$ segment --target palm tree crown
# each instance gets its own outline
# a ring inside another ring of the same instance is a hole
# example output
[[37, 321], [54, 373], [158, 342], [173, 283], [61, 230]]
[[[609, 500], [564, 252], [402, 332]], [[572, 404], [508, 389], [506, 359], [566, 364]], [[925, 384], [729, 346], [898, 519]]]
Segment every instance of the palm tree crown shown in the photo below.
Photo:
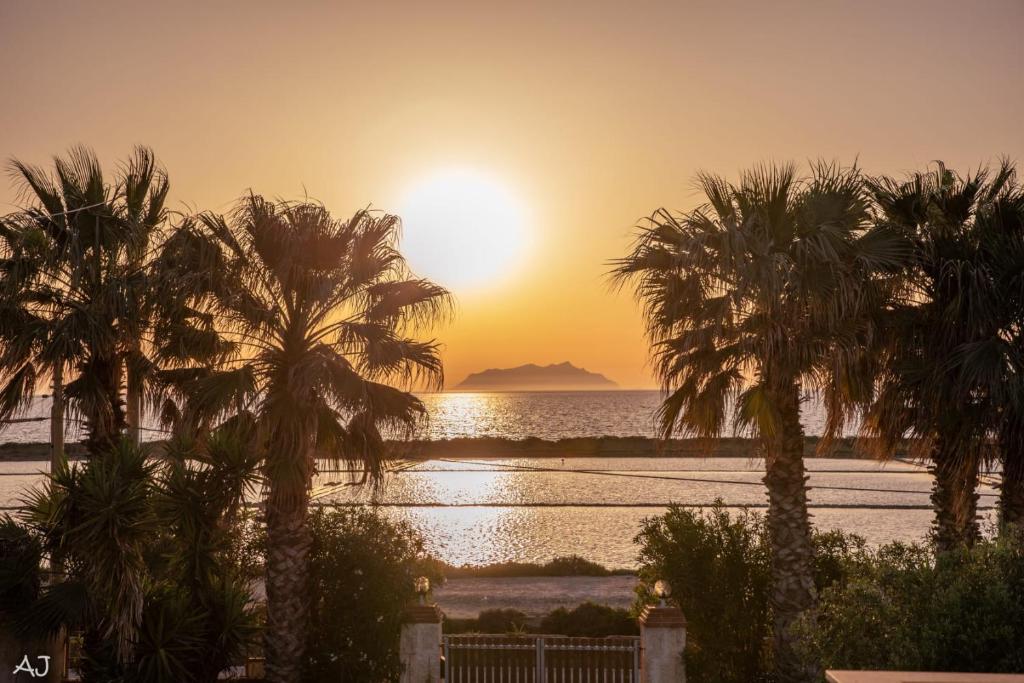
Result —
[[654, 347], [656, 371], [669, 393], [659, 415], [663, 437], [677, 433], [710, 437], [722, 434], [732, 404], [734, 425], [768, 437], [779, 429], [776, 406], [766, 398], [774, 377], [824, 391], [830, 407], [829, 433], [835, 434], [852, 408], [847, 399], [870, 389], [855, 365], [865, 361], [852, 351], [873, 329], [862, 315], [885, 295], [882, 286], [865, 287], [864, 274], [898, 269], [906, 249], [893, 235], [870, 228], [869, 202], [858, 173], [820, 165], [811, 180], [798, 179], [792, 166], [778, 168], [763, 168], [744, 174], [738, 187], [714, 176], [700, 175], [699, 184], [709, 203], [683, 216], [660, 209], [642, 232], [633, 254], [618, 263], [616, 277], [636, 280], [638, 297], [643, 301], [648, 334]]

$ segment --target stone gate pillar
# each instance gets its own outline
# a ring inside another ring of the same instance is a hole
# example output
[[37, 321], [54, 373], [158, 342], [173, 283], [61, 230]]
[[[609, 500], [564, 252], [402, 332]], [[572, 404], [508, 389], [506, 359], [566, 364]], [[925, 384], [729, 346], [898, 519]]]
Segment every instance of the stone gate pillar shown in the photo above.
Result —
[[648, 606], [644, 611], [639, 620], [641, 635], [642, 658], [641, 665], [641, 683], [685, 683], [686, 678], [683, 657], [686, 638], [686, 622], [682, 612], [678, 607], [660, 606]]
[[417, 604], [409, 606], [406, 610], [401, 630], [400, 641], [400, 656], [402, 667], [400, 683], [440, 683], [440, 650], [442, 635], [442, 615], [436, 605]]

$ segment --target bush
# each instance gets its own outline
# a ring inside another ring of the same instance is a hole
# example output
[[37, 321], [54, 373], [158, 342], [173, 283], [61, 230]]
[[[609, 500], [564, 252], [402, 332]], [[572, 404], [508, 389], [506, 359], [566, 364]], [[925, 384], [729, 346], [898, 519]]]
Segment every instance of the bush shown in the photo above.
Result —
[[[667, 579], [672, 587], [672, 601], [679, 604], [687, 620], [687, 644], [685, 654], [688, 676], [694, 681], [748, 682], [769, 680], [772, 619], [770, 606], [771, 566], [771, 549], [768, 532], [763, 516], [743, 509], [732, 516], [719, 501], [714, 507], [704, 511], [672, 506], [665, 515], [646, 520], [636, 540], [640, 547], [641, 583], [638, 589], [637, 610], [656, 601], [649, 589], [657, 579]], [[815, 577], [819, 588], [846, 581], [849, 568], [863, 561], [865, 542], [856, 536], [833, 531], [814, 535], [817, 558]]]
[[816, 650], [828, 667], [941, 671], [1024, 672], [1024, 553], [1020, 545], [1005, 540], [979, 543], [974, 549], [936, 561], [929, 547], [895, 544], [881, 548], [843, 584], [837, 583], [823, 591], [817, 628], [804, 627], [804, 646]]
[[[5, 605], [22, 602], [21, 614], [14, 621], [18, 638], [30, 640], [53, 635], [61, 629], [81, 632], [79, 669], [85, 681], [131, 680], [146, 683], [215, 681], [220, 671], [242, 659], [257, 629], [249, 588], [242, 568], [235, 565], [231, 550], [241, 501], [248, 487], [244, 481], [224, 476], [239, 463], [230, 459], [230, 450], [241, 450], [233, 433], [215, 432], [202, 452], [185, 442], [170, 444], [165, 461], [148, 460], [146, 451], [124, 441], [80, 464], [59, 468], [46, 479], [42, 487], [29, 492], [21, 513], [22, 527], [5, 518], [0, 528], [0, 547], [7, 538], [33, 539], [17, 564], [0, 559], [0, 593]], [[43, 561], [56, 558], [63, 569], [42, 586], [29, 570], [41, 573]], [[252, 473], [254, 464], [241, 469]]]
[[467, 565], [457, 567], [438, 562], [438, 568], [445, 576], [453, 578], [458, 577], [488, 578], [525, 577], [595, 576], [628, 575], [633, 571], [624, 569], [610, 570], [595, 562], [574, 555], [555, 558], [543, 564], [518, 562], [505, 562], [479, 566]]
[[529, 625], [527, 615], [515, 609], [501, 609], [483, 610], [476, 619], [445, 619], [443, 631], [447, 634], [474, 633], [491, 634], [506, 634], [535, 633], [572, 636], [599, 637], [622, 635], [636, 635], [639, 629], [635, 619], [625, 610], [588, 602], [571, 609], [559, 608], [542, 617], [538, 627]]
[[0, 519], [0, 621], [13, 621], [21, 617], [26, 610], [31, 609], [40, 592], [43, 583], [42, 558], [43, 554], [40, 540], [5, 514]]
[[[972, 549], [936, 560], [932, 547], [894, 543], [870, 552], [860, 537], [835, 531], [814, 534], [816, 556], [815, 577], [821, 604], [816, 624], [800, 622], [801, 646], [808, 657], [820, 657], [828, 669], [1024, 672], [1024, 548], [1017, 542], [1003, 540], [979, 543]], [[669, 580], [673, 589], [672, 600], [680, 605], [688, 621], [686, 659], [689, 678], [694, 681], [769, 681], [771, 620], [769, 597], [771, 566], [768, 534], [762, 516], [743, 510], [732, 516], [719, 504], [703, 513], [674, 506], [663, 516], [647, 520], [636, 540], [641, 544], [642, 583], [638, 591], [638, 607], [653, 602], [648, 586], [661, 577]]]
[[586, 602], [570, 610], [559, 608], [550, 613], [541, 620], [539, 632], [543, 633], [587, 637], [600, 637], [616, 635], [637, 635], [639, 631], [636, 621], [628, 611], [590, 602]]
[[390, 521], [371, 510], [346, 508], [334, 511], [317, 510], [310, 517], [313, 541], [310, 557], [312, 607], [304, 679], [310, 681], [398, 681], [400, 670], [398, 647], [403, 611], [416, 597], [413, 586], [414, 578], [425, 574], [438, 581], [426, 567], [423, 540], [408, 524]]
[[637, 607], [652, 604], [655, 600], [648, 590], [658, 578], [668, 580], [672, 587], [672, 600], [680, 605], [687, 620], [686, 666], [689, 678], [694, 681], [742, 682], [764, 680], [766, 641], [771, 629], [768, 601], [770, 578], [770, 557], [766, 527], [761, 516], [742, 510], [735, 519], [720, 505], [704, 513], [674, 506], [664, 516], [646, 520], [636, 540], [640, 544], [641, 576]]

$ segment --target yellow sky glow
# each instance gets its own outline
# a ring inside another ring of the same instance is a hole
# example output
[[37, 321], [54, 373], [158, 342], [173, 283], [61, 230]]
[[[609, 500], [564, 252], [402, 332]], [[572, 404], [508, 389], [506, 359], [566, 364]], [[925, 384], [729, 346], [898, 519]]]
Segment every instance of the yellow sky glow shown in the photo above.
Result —
[[[89, 144], [111, 165], [139, 142], [153, 147], [170, 172], [174, 207], [224, 210], [248, 188], [271, 196], [319, 198], [339, 216], [369, 206], [397, 212], [411, 187], [445, 168], [477, 169], [517, 197], [528, 220], [529, 245], [490, 286], [458, 288], [458, 318], [437, 334], [444, 344], [449, 385], [482, 368], [569, 361], [632, 387], [652, 385], [639, 313], [628, 295], [609, 292], [606, 262], [624, 253], [636, 221], [661, 206], [688, 210], [697, 200], [691, 180], [699, 168], [734, 176], [742, 168], [764, 160], [855, 159], [870, 172], [901, 173], [941, 158], [956, 169], [992, 162], [1003, 154], [1024, 160], [1024, 40], [1024, 2], [925, 0], [838, 2], [546, 2], [240, 3], [40, 2], [0, 2], [0, 58], [4, 106], [0, 107], [0, 155], [38, 163], [78, 142]], [[13, 208], [15, 187], [0, 179], [0, 212]]]

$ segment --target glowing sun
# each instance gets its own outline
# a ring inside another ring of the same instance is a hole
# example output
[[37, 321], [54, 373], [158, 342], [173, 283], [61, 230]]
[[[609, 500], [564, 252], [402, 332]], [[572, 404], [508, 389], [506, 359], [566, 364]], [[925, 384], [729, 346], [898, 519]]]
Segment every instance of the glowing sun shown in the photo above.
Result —
[[415, 273], [457, 290], [475, 289], [496, 282], [511, 272], [522, 260], [526, 252], [528, 237], [522, 204], [508, 188], [488, 175], [468, 169], [445, 169], [434, 173], [412, 185], [405, 193], [399, 205], [403, 226], [402, 251]]

